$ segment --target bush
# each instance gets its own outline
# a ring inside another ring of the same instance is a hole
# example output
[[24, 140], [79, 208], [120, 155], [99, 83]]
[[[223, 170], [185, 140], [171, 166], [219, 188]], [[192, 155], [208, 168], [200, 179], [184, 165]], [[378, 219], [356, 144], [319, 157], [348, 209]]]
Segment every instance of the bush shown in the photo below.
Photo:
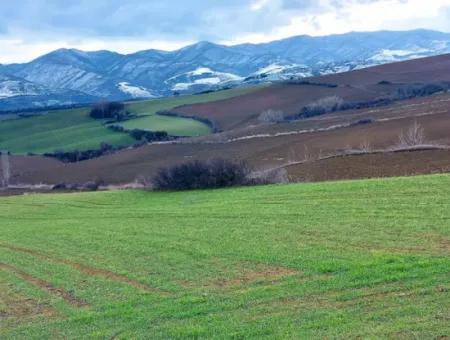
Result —
[[415, 122], [405, 131], [402, 130], [401, 134], [399, 136], [399, 142], [400, 146], [407, 147], [419, 146], [423, 144], [425, 140], [424, 131], [420, 124], [417, 123], [417, 121], [413, 121]]
[[258, 121], [262, 123], [276, 123], [283, 122], [285, 119], [285, 115], [283, 111], [279, 110], [278, 110], [269, 109], [264, 111], [258, 116]]
[[234, 162], [226, 160], [218, 159], [211, 161], [193, 161], [159, 170], [152, 181], [153, 185], [156, 190], [184, 190], [201, 189], [225, 187], [244, 185], [248, 184], [249, 180], [250, 170], [248, 166], [243, 162]]
[[52, 190], [65, 190], [67, 189], [67, 185], [64, 183], [57, 183], [59, 184], [55, 184], [52, 188]]

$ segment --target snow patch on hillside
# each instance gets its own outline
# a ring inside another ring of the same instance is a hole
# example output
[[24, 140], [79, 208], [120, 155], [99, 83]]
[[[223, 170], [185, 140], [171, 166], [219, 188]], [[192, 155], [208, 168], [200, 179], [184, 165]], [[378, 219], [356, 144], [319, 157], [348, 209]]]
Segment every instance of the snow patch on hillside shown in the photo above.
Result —
[[18, 96], [22, 96], [26, 95], [28, 96], [32, 96], [40, 94], [38, 87], [30, 83], [17, 80], [6, 80], [4, 81], [0, 81], [0, 98], [8, 98]]
[[425, 54], [430, 52], [430, 50], [422, 48], [415, 48], [410, 50], [403, 50], [383, 49], [369, 59], [370, 60], [379, 62], [383, 62], [398, 61], [406, 59], [412, 59], [420, 57]]
[[201, 66], [192, 71], [186, 72], [175, 76], [168, 79], [165, 83], [175, 83], [171, 86], [172, 91], [184, 91], [188, 90], [192, 87], [201, 85], [206, 86], [214, 86], [223, 85], [231, 82], [235, 82], [243, 80], [244, 78], [235, 74], [215, 71], [207, 67]]
[[179, 83], [175, 84], [172, 88], [173, 91], [181, 91], [188, 90], [191, 86], [198, 85], [217, 85], [221, 83], [222, 82], [220, 78], [218, 77], [213, 77], [209, 78], [206, 78], [198, 79], [192, 82], [188, 83]]
[[280, 73], [284, 71], [288, 66], [285, 66], [277, 64], [272, 64], [270, 65], [269, 65], [260, 69], [256, 72], [253, 74], [269, 74]]
[[149, 90], [143, 87], [135, 86], [134, 86], [127, 82], [122, 82], [117, 85], [119, 90], [125, 93], [130, 95], [134, 98], [151, 98], [155, 97]]

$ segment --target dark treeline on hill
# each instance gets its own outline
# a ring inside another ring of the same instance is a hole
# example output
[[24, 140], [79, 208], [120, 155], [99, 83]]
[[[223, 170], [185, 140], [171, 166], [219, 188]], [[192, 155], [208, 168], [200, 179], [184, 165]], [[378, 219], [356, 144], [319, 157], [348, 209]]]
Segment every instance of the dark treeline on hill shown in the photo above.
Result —
[[286, 83], [293, 85], [306, 85], [324, 87], [333, 88], [337, 88], [338, 86], [338, 85], [333, 83], [319, 82], [313, 82], [313, 81], [298, 79], [292, 78]]
[[[52, 153], [45, 153], [43, 156], [55, 158], [65, 163], [73, 163], [95, 158], [110, 154], [128, 147], [129, 146], [114, 146], [107, 143], [101, 143], [100, 148], [98, 149], [63, 151], [56, 151]], [[170, 136], [166, 131], [151, 131], [135, 129], [133, 130], [126, 130], [122, 127], [117, 125], [113, 125], [108, 127], [115, 131], [129, 133], [137, 142], [130, 147], [138, 147], [147, 143], [154, 142], [175, 140], [178, 137]]]
[[105, 143], [101, 143], [100, 148], [98, 149], [94, 149], [81, 151], [77, 150], [69, 151], [56, 151], [52, 153], [45, 153], [44, 156], [49, 157], [55, 158], [65, 163], [73, 163], [95, 158], [115, 152], [126, 147], [121, 146], [115, 146]]
[[90, 117], [94, 119], [112, 119], [115, 121], [121, 121], [127, 118], [130, 114], [125, 109], [125, 104], [120, 102], [101, 102], [103, 103], [98, 103], [94, 105], [89, 114]]
[[294, 120], [307, 118], [333, 112], [357, 109], [363, 109], [388, 105], [397, 101], [432, 95], [438, 93], [445, 92], [450, 90], [450, 82], [440, 82], [442, 83], [413, 84], [400, 87], [392, 94], [365, 101], [355, 101], [357, 102], [344, 101], [341, 97], [335, 96], [324, 97], [303, 107], [299, 113], [291, 116], [286, 117], [286, 120]]
[[179, 137], [169, 135], [166, 131], [155, 131], [136, 129], [129, 130], [119, 125], [109, 125], [108, 128], [113, 131], [118, 132], [127, 133], [133, 138], [138, 141], [151, 142], [164, 141], [168, 141], [177, 139]]

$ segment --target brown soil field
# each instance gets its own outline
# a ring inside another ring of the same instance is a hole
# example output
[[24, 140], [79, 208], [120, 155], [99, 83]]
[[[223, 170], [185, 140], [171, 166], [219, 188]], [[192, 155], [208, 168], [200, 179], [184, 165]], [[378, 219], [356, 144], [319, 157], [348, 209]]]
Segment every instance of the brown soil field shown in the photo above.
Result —
[[[230, 130], [220, 134], [199, 138], [194, 138], [169, 144], [152, 144], [133, 149], [126, 149], [106, 156], [77, 163], [65, 164], [53, 159], [36, 156], [11, 156], [12, 184], [82, 184], [89, 181], [102, 180], [107, 184], [116, 185], [134, 182], [139, 179], [152, 177], [159, 168], [194, 159], [203, 160], [222, 158], [244, 160], [258, 170], [284, 166], [293, 162], [316, 159], [360, 149], [387, 150], [399, 144], [399, 135], [417, 121], [424, 133], [424, 145], [450, 145], [450, 93], [400, 101], [390, 105], [376, 108], [337, 112], [288, 123], [274, 124], [256, 124], [256, 115], [264, 106], [274, 108], [273, 104], [294, 109], [300, 103], [322, 97], [330, 91], [345, 91], [346, 98], [361, 98], [374, 95], [374, 85], [377, 94], [387, 90], [381, 85], [375, 85], [379, 80], [421, 82], [450, 79], [450, 55], [441, 56], [381, 66], [373, 68], [319, 78], [314, 81], [339, 83], [339, 88], [328, 88], [319, 86], [278, 84], [247, 95], [207, 104], [186, 106], [180, 109], [197, 114], [204, 109], [205, 115], [216, 115]], [[394, 176], [446, 171], [450, 162], [447, 151], [430, 150], [412, 152], [375, 154], [334, 158], [288, 167], [289, 172], [294, 180], [323, 180], [380, 176]], [[372, 122], [367, 124], [354, 124], [359, 121], [368, 119]]]
[[[257, 118], [262, 111], [269, 109], [283, 110], [286, 114], [296, 114], [306, 105], [320, 98], [336, 95], [347, 101], [364, 101], [374, 99], [395, 92], [397, 88], [406, 84], [419, 83], [428, 83], [442, 81], [450, 81], [450, 54], [435, 57], [419, 59], [404, 62], [388, 64], [354, 71], [307, 79], [312, 82], [337, 84], [337, 88], [309, 85], [299, 85], [284, 83], [279, 83], [245, 95], [215, 102], [209, 103], [188, 105], [176, 108], [172, 111], [182, 114], [192, 115], [210, 119], [225, 131], [257, 123]], [[386, 80], [392, 84], [382, 85], [378, 83]]]
[[[100, 179], [109, 184], [119, 184], [133, 182], [136, 178], [153, 176], [159, 168], [189, 160], [197, 159], [204, 160], [220, 157], [224, 158], [245, 160], [258, 169], [275, 167], [292, 162], [314, 157], [331, 155], [359, 148], [364, 143], [369, 144], [374, 149], [383, 149], [398, 145], [400, 132], [406, 129], [416, 120], [424, 130], [426, 144], [450, 145], [450, 109], [446, 112], [426, 115], [418, 117], [411, 116], [364, 125], [360, 125], [326, 131], [286, 135], [275, 137], [255, 138], [239, 140], [234, 142], [209, 144], [203, 143], [147, 145], [136, 149], [124, 150], [111, 155], [77, 163], [63, 164], [54, 160], [40, 157], [12, 156], [12, 183], [42, 183], [83, 183], [93, 180]], [[22, 169], [21, 164], [27, 165]]]
[[299, 182], [311, 182], [337, 180], [373, 178], [417, 175], [450, 172], [450, 150], [424, 150], [420, 151], [412, 151], [398, 152], [380, 153], [360, 155], [342, 156], [285, 167], [289, 177], [292, 181]]

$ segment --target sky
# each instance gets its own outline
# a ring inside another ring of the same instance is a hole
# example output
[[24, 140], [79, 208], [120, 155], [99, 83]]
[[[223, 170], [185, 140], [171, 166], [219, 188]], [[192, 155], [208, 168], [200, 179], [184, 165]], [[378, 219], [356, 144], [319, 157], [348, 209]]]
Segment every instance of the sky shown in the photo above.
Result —
[[292, 36], [305, 34], [313, 36], [344, 33], [352, 31], [405, 30], [421, 28], [450, 32], [450, 0], [220, 0], [76, 0], [0, 0], [0, 63], [26, 62], [58, 48], [75, 48], [88, 51], [106, 49], [123, 53], [130, 53], [151, 48], [167, 50], [174, 50], [196, 42], [205, 40], [229, 45], [247, 42], [256, 43], [276, 40]]

